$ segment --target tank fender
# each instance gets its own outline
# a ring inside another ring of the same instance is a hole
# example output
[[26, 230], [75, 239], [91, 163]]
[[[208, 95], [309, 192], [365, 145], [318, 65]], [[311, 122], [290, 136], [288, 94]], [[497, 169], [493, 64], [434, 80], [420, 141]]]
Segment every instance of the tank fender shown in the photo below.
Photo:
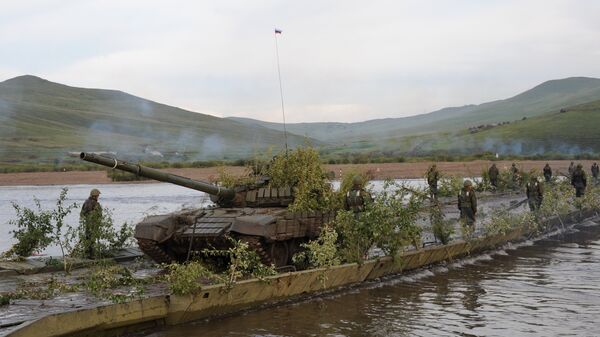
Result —
[[275, 225], [277, 218], [273, 216], [266, 214], [256, 214], [258, 215], [241, 216], [237, 217], [233, 223], [230, 231], [247, 235], [264, 236], [270, 236], [275, 229]]
[[135, 239], [143, 239], [152, 240], [161, 243], [171, 238], [176, 231], [182, 227], [189, 226], [192, 217], [179, 215], [155, 215], [144, 218], [141, 222], [136, 225], [134, 235]]

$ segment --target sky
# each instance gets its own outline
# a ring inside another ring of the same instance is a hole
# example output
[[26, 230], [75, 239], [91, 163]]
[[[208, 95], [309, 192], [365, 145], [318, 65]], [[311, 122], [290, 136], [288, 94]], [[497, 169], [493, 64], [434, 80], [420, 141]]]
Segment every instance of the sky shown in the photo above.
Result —
[[[0, 5], [0, 81], [27, 73], [72, 86], [120, 90], [158, 102], [220, 117], [235, 116], [282, 122], [282, 114], [276, 52], [276, 38], [279, 53], [286, 122], [351, 122], [390, 117], [400, 117], [430, 112], [444, 107], [476, 104], [510, 97], [548, 80], [577, 76], [600, 77], [600, 1], [588, 0], [502, 1], [498, 0], [340, 1], [319, 0], [290, 1], [66, 0], [1, 0]], [[274, 27], [283, 30], [281, 35], [274, 35]]]

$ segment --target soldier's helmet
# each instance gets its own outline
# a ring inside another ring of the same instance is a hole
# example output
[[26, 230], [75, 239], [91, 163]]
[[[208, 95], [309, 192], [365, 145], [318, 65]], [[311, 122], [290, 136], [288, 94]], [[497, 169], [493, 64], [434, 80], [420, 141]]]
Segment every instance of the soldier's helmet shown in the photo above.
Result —
[[512, 163], [512, 166], [515, 167], [517, 165], [514, 163]]
[[577, 168], [579, 169], [583, 168], [582, 164], [577, 164]]
[[472, 184], [471, 180], [468, 180], [468, 179], [464, 181], [464, 187], [472, 186]]
[[94, 188], [94, 189], [91, 190], [90, 195], [90, 196], [94, 197], [92, 196], [98, 196], [100, 195], [100, 191], [99, 190]]

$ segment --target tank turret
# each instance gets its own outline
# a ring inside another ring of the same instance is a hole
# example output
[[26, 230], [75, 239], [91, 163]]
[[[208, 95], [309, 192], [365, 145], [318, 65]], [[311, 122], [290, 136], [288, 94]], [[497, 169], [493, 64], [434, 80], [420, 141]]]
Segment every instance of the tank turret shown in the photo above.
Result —
[[148, 216], [136, 225], [134, 235], [141, 249], [154, 260], [159, 263], [169, 263], [175, 261], [184, 261], [208, 248], [227, 249], [231, 243], [228, 237], [244, 241], [258, 254], [264, 264], [282, 267], [289, 264], [293, 255], [301, 249], [301, 244], [318, 236], [323, 225], [335, 218], [335, 211], [290, 213], [286, 207], [294, 201], [292, 187], [271, 187], [266, 178], [257, 178], [256, 183], [228, 188], [164, 172], [137, 164], [133, 164], [110, 157], [82, 152], [79, 157], [83, 160], [160, 181], [170, 183], [208, 193], [218, 207], [188, 209], [168, 214]]
[[292, 192], [290, 188], [268, 188], [268, 180], [264, 177], [258, 178], [254, 184], [227, 188], [213, 184], [176, 175], [164, 172], [138, 164], [129, 163], [117, 159], [95, 154], [81, 152], [79, 157], [83, 160], [105, 166], [114, 169], [125, 171], [143, 177], [159, 181], [170, 183], [210, 194], [211, 200], [221, 207], [257, 207], [280, 206], [286, 206], [293, 201]]

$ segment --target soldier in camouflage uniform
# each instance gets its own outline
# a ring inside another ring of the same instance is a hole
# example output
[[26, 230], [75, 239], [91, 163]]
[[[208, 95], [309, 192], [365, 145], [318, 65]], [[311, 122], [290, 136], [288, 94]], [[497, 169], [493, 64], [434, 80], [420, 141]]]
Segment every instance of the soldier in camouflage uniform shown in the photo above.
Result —
[[543, 186], [538, 180], [534, 172], [530, 173], [530, 181], [526, 185], [526, 193], [528, 200], [529, 207], [532, 212], [539, 210], [541, 206], [543, 199], [543, 192], [544, 194]]
[[346, 210], [353, 210], [357, 214], [360, 212], [364, 211], [367, 202], [371, 202], [372, 200], [370, 193], [365, 190], [363, 182], [360, 176], [355, 176], [353, 179], [353, 185], [351, 190], [347, 192], [345, 197], [344, 204]]
[[574, 186], [576, 190], [576, 197], [581, 197], [584, 195], [587, 184], [587, 179], [585, 171], [583, 170], [583, 166], [579, 163], [571, 175], [571, 182], [572, 186]]
[[591, 167], [591, 172], [595, 182], [596, 181], [597, 181], [600, 174], [600, 169], [599, 165], [595, 162]]
[[463, 224], [470, 228], [471, 232], [472, 232], [475, 226], [475, 219], [477, 212], [477, 199], [470, 180], [465, 180], [463, 190], [462, 188], [458, 196], [458, 208], [460, 211], [460, 217]]
[[488, 170], [488, 174], [490, 181], [491, 185], [495, 187], [496, 189], [498, 186], [498, 181], [499, 171], [495, 163], [493, 163], [491, 167]]
[[438, 190], [439, 172], [437, 168], [436, 164], [433, 164], [428, 170], [426, 174], [427, 183], [428, 183], [430, 191], [430, 195], [432, 199], [436, 199], [437, 198]]
[[571, 162], [568, 168], [568, 172], [569, 178], [571, 178], [575, 170], [574, 162]]
[[552, 177], [552, 170], [548, 163], [547, 162], [543, 169], [543, 174], [546, 182], [550, 182]]
[[94, 244], [96, 240], [95, 235], [98, 230], [102, 216], [102, 208], [98, 200], [100, 193], [99, 189], [92, 189], [89, 197], [83, 204], [80, 214], [80, 220], [84, 227], [84, 235], [85, 239], [84, 246], [84, 251], [87, 258], [95, 258]]
[[511, 169], [510, 169], [512, 180], [512, 188], [514, 189], [518, 189], [518, 187], [520, 184], [520, 173], [518, 168], [517, 168], [515, 163], [512, 163]]

